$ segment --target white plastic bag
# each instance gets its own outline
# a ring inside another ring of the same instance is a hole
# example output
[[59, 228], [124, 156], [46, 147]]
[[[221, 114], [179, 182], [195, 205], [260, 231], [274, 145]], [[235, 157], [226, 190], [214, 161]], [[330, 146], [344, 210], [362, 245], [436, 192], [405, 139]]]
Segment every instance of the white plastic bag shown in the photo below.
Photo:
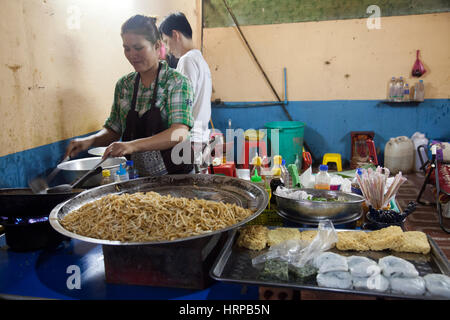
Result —
[[304, 189], [305, 188], [314, 188], [315, 178], [312, 173], [312, 166], [309, 167], [309, 168], [302, 173], [299, 177], [300, 182]]

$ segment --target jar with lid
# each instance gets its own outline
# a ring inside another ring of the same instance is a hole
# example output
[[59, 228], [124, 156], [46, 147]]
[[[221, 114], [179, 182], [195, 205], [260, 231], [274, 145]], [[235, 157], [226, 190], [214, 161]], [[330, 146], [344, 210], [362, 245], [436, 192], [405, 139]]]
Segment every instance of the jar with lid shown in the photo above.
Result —
[[103, 170], [102, 171], [102, 178], [101, 185], [104, 185], [109, 184], [114, 182], [113, 178], [111, 176], [110, 170], [106, 169], [105, 169]]
[[315, 175], [315, 183], [314, 187], [315, 189], [319, 189], [330, 190], [330, 186], [331, 178], [329, 174], [328, 173], [328, 166], [326, 165], [320, 165], [319, 169], [319, 173]]

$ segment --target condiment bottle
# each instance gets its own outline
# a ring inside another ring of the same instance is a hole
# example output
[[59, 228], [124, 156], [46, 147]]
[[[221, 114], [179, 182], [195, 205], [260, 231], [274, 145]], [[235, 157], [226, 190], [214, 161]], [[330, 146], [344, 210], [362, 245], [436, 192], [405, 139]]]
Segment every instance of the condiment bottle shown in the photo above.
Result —
[[110, 170], [106, 169], [102, 170], [102, 178], [101, 185], [105, 185], [114, 182], [112, 176], [111, 178]]
[[259, 176], [257, 171], [255, 169], [254, 175], [251, 176], [251, 182], [252, 182], [260, 186], [265, 189], [266, 189], [266, 185], [264, 180], [263, 180], [261, 176]]
[[274, 162], [274, 163], [271, 170], [273, 176], [277, 176], [280, 177], [281, 175], [281, 169], [282, 157], [278, 155], [276, 155], [273, 160]]
[[262, 158], [258, 156], [257, 156], [252, 159], [252, 166], [250, 174], [252, 178], [254, 175], [256, 171], [258, 175], [259, 176], [261, 177], [261, 170], [262, 162]]
[[133, 160], [127, 160], [126, 163], [126, 170], [128, 174], [130, 180], [133, 179], [139, 178], [137, 170], [134, 166], [134, 164]]
[[120, 167], [118, 171], [116, 171], [116, 182], [128, 181], [129, 179], [128, 173], [127, 173], [126, 169], [122, 167], [122, 164], [120, 164]]
[[314, 187], [315, 189], [319, 189], [330, 190], [330, 184], [331, 178], [329, 174], [328, 173], [328, 166], [326, 165], [320, 165], [319, 169], [319, 173], [315, 176], [315, 183]]

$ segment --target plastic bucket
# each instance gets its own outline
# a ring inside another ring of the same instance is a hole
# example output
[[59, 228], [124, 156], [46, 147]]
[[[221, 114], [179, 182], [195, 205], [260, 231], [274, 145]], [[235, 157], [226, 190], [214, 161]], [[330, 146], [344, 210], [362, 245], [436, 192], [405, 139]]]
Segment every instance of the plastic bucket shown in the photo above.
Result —
[[[267, 131], [267, 137], [269, 141], [268, 148], [272, 157], [276, 155], [272, 149], [277, 142], [276, 138], [278, 134], [278, 152], [286, 162], [286, 165], [295, 163], [296, 155], [298, 155], [300, 163], [299, 164], [301, 169], [302, 162], [302, 158], [304, 134], [305, 123], [297, 121], [276, 121], [264, 124]], [[279, 131], [274, 131], [273, 129], [277, 129]]]

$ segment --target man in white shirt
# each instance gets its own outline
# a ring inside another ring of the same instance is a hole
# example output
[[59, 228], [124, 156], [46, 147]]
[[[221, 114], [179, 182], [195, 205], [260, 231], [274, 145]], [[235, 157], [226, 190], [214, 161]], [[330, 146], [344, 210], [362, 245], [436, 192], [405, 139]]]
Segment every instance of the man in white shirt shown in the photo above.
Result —
[[179, 59], [176, 70], [186, 76], [191, 82], [194, 93], [193, 113], [194, 119], [194, 126], [191, 131], [191, 140], [194, 144], [195, 155], [196, 163], [198, 163], [204, 146], [208, 143], [210, 132], [208, 126], [211, 115], [211, 102], [212, 86], [211, 73], [207, 63], [199, 50], [195, 48], [192, 38], [192, 29], [187, 19], [183, 13], [178, 12], [168, 15], [161, 23], [159, 28], [163, 41], [169, 52], [175, 57]]

